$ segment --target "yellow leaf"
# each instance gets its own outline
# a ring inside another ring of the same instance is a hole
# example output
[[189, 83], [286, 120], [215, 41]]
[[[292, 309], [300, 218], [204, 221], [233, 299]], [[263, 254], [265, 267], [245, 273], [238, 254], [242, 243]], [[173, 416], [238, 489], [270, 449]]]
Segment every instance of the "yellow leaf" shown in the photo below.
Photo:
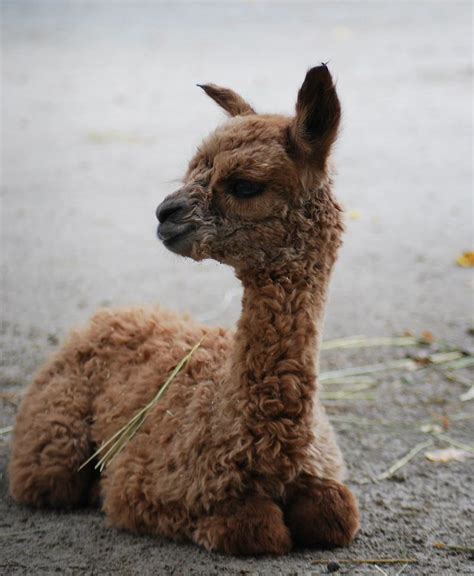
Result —
[[468, 252], [465, 252], [456, 259], [456, 263], [460, 266], [465, 268], [474, 267], [474, 252], [470, 251], [466, 251]]
[[351, 220], [360, 220], [361, 218], [361, 212], [357, 210], [350, 210], [348, 213], [348, 218]]
[[443, 432], [443, 428], [439, 425], [437, 424], [425, 424], [420, 427], [421, 432], [437, 434]]
[[427, 344], [431, 344], [434, 342], [435, 338], [432, 332], [428, 331], [423, 331], [421, 334], [420, 340], [424, 343]]
[[461, 450], [457, 448], [445, 448], [447, 449], [442, 449], [430, 451], [425, 453], [425, 456], [429, 461], [439, 463], [446, 463], [452, 461], [459, 461], [461, 462], [468, 458], [474, 455], [464, 450]]

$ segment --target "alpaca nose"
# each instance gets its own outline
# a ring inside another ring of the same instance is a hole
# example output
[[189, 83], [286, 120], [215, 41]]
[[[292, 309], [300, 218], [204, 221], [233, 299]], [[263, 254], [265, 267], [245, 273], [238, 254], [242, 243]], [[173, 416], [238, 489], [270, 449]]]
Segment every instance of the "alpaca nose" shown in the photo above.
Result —
[[166, 221], [170, 216], [174, 215], [176, 220], [176, 216], [187, 211], [189, 207], [189, 203], [187, 199], [182, 197], [168, 197], [157, 207], [156, 212], [156, 216], [159, 222], [162, 223]]

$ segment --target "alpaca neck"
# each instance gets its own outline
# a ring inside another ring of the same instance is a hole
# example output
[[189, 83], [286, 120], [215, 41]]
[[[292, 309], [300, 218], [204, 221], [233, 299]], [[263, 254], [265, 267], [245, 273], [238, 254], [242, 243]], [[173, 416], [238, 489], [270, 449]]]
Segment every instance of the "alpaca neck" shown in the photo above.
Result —
[[307, 266], [283, 273], [268, 272], [257, 275], [240, 275], [244, 286], [243, 308], [236, 334], [229, 378], [234, 388], [239, 390], [239, 398], [245, 398], [248, 419], [258, 427], [260, 422], [271, 421], [291, 422], [293, 429], [308, 422], [308, 415], [312, 412], [314, 394], [316, 390], [316, 373], [318, 349], [330, 267], [313, 263]]

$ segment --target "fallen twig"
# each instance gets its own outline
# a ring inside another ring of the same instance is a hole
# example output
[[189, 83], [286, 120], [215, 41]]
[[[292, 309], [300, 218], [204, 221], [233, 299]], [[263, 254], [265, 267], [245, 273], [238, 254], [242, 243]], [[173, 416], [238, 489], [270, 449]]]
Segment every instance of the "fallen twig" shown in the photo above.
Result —
[[0, 428], [0, 435], [4, 435], [8, 434], [13, 431], [13, 426], [6, 426], [8, 427]]

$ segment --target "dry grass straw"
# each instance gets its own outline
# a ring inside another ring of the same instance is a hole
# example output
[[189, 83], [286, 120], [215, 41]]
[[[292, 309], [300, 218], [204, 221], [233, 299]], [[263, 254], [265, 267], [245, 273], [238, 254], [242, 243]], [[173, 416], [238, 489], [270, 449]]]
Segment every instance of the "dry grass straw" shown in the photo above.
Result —
[[[434, 440], [427, 440], [416, 445], [404, 456], [392, 464], [384, 473], [380, 474], [371, 480], [365, 481], [362, 483], [369, 483], [372, 481], [382, 481], [390, 478], [403, 467], [411, 461], [418, 453], [434, 444]], [[474, 452], [474, 447], [456, 440], [444, 433], [435, 433], [431, 435], [436, 439], [443, 441], [456, 447], [470, 452]]]
[[432, 435], [436, 438], [462, 450], [468, 451], [474, 453], [474, 446], [462, 442], [452, 438], [445, 433], [441, 432], [442, 433], [435, 433]]
[[415, 346], [428, 343], [422, 338], [417, 338], [412, 336], [396, 337], [384, 337], [368, 338], [361, 335], [357, 335], [323, 342], [321, 346], [321, 350], [345, 349], [352, 348], [360, 348], [386, 346], [392, 347]]
[[201, 339], [191, 350], [188, 354], [184, 356], [174, 368], [165, 382], [157, 393], [147, 405], [136, 413], [134, 417], [121, 428], [82, 464], [79, 469], [79, 471], [96, 458], [98, 459], [94, 467], [102, 472], [105, 467], [117, 456], [135, 435], [143, 423], [151, 409], [155, 406], [171, 383], [177, 375], [186, 365], [192, 356], [200, 346], [203, 339]]
[[381, 363], [356, 367], [351, 367], [343, 369], [330, 371], [321, 373], [319, 377], [320, 382], [324, 382], [325, 384], [339, 382], [346, 379], [348, 377], [360, 376], [394, 370], [403, 370], [414, 371], [418, 368], [418, 364], [413, 359], [399, 359]]
[[334, 561], [340, 564], [398, 564], [402, 563], [406, 564], [411, 563], [416, 563], [419, 561], [415, 558], [369, 558], [361, 559], [356, 558], [352, 559], [346, 559], [324, 560], [313, 560], [311, 564], [327, 564], [332, 561]]
[[445, 367], [448, 370], [456, 370], [470, 367], [474, 365], [474, 356], [470, 355], [465, 355], [459, 352], [457, 358], [453, 358], [452, 361], [447, 363]]
[[419, 452], [433, 444], [433, 440], [429, 440], [418, 444], [414, 447], [404, 456], [398, 460], [385, 472], [377, 476], [375, 479], [379, 481], [387, 479], [391, 477], [399, 470], [414, 458]]
[[[450, 371], [469, 367], [474, 364], [474, 357], [467, 356], [461, 351], [433, 352], [420, 360], [410, 358], [396, 359], [370, 365], [359, 366], [323, 372], [319, 376], [319, 381], [325, 385], [343, 385], [356, 384], [354, 388], [332, 394], [324, 393], [322, 399], [330, 399], [334, 396], [338, 399], [364, 399], [364, 395], [354, 393], [366, 389], [375, 387], [377, 383], [376, 378], [379, 373], [403, 371], [414, 372], [439, 366]], [[326, 349], [331, 349], [339, 347], [348, 348], [350, 344], [356, 343], [357, 347], [381, 345], [377, 343], [382, 342], [386, 345], [423, 345], [424, 341], [413, 337], [391, 338], [381, 338], [367, 339], [360, 337], [350, 338], [330, 341], [326, 342]], [[367, 399], [372, 399], [371, 395], [367, 395]], [[349, 344], [339, 345], [345, 342]]]
[[[377, 386], [377, 382], [374, 380], [368, 381], [362, 382], [352, 387], [328, 392], [329, 391], [322, 391], [321, 396], [322, 400], [375, 400], [375, 395], [365, 392]], [[340, 383], [344, 385], [344, 382]]]
[[19, 393], [13, 392], [0, 392], [0, 401], [5, 402], [17, 407], [17, 406], [21, 400], [21, 396]]
[[439, 542], [437, 542], [433, 544], [434, 548], [442, 550], [446, 550], [465, 553], [474, 553], [474, 547], [470, 546], [456, 545], [449, 545]]

